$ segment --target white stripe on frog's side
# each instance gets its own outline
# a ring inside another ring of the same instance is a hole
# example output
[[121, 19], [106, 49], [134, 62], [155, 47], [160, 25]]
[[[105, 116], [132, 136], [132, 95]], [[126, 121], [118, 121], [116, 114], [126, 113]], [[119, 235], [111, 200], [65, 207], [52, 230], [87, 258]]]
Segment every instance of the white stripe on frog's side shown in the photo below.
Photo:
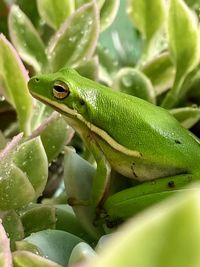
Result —
[[141, 154], [139, 151], [131, 150], [123, 146], [118, 143], [103, 130], [94, 125], [89, 122], [85, 120], [83, 116], [77, 113], [79, 112], [75, 111], [77, 110], [71, 109], [65, 105], [60, 103], [57, 103], [39, 95], [33, 92], [31, 92], [33, 96], [39, 100], [40, 100], [45, 103], [48, 104], [53, 107], [58, 111], [60, 111], [67, 115], [67, 114], [71, 115], [75, 117], [82, 122], [93, 132], [99, 136], [109, 144], [114, 149], [126, 155], [135, 157], [140, 158], [141, 158]]

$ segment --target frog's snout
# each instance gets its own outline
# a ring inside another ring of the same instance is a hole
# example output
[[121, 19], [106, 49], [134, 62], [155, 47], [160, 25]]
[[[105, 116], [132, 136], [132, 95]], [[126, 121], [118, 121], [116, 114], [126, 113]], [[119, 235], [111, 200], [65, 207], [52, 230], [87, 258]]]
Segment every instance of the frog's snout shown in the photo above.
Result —
[[28, 82], [28, 88], [30, 92], [35, 92], [33, 91], [37, 90], [37, 87], [40, 82], [40, 79], [37, 77], [32, 77]]

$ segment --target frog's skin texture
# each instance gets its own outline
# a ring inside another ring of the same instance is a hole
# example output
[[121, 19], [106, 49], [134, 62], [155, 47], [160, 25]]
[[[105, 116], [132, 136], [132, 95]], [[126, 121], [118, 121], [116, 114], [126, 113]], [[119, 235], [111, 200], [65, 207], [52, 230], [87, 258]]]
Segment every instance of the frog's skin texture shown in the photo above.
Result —
[[[33, 96], [56, 110], [65, 116], [69, 124], [79, 133], [94, 156], [97, 163], [97, 171], [94, 179], [93, 192], [93, 201], [97, 206], [105, 197], [111, 168], [121, 174], [139, 181], [144, 181], [162, 178], [179, 177], [189, 174], [192, 180], [198, 179], [200, 158], [200, 148], [198, 140], [194, 139], [190, 132], [182, 127], [176, 119], [166, 110], [138, 98], [118, 92], [81, 76], [75, 70], [64, 68], [55, 73], [36, 76], [30, 79], [28, 86], [30, 91]], [[64, 87], [67, 92], [66, 96], [62, 98]], [[55, 91], [59, 94], [59, 98], [55, 95]]]

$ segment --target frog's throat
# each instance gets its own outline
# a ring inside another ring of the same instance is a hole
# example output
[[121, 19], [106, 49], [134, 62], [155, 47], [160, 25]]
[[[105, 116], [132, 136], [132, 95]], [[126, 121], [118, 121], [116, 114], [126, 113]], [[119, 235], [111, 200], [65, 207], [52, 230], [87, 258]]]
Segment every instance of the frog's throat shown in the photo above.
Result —
[[32, 95], [39, 100], [46, 104], [50, 106], [54, 109], [66, 116], [68, 116], [76, 118], [80, 121], [84, 123], [89, 129], [104, 140], [114, 149], [128, 156], [132, 156], [134, 157], [141, 158], [141, 153], [138, 151], [132, 150], [125, 147], [121, 145], [117, 142], [109, 135], [103, 130], [99, 128], [93, 124], [85, 120], [83, 116], [76, 111], [75, 109], [71, 109], [64, 104], [60, 103], [57, 103], [38, 95], [33, 92], [31, 92]]

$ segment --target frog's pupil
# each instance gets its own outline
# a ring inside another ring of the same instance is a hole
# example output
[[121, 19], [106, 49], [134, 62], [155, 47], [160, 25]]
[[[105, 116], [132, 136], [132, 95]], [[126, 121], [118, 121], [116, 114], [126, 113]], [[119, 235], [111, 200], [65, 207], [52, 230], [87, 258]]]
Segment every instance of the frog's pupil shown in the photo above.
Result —
[[62, 86], [56, 85], [55, 84], [54, 88], [57, 92], [62, 93], [62, 92], [66, 92], [66, 91]]

